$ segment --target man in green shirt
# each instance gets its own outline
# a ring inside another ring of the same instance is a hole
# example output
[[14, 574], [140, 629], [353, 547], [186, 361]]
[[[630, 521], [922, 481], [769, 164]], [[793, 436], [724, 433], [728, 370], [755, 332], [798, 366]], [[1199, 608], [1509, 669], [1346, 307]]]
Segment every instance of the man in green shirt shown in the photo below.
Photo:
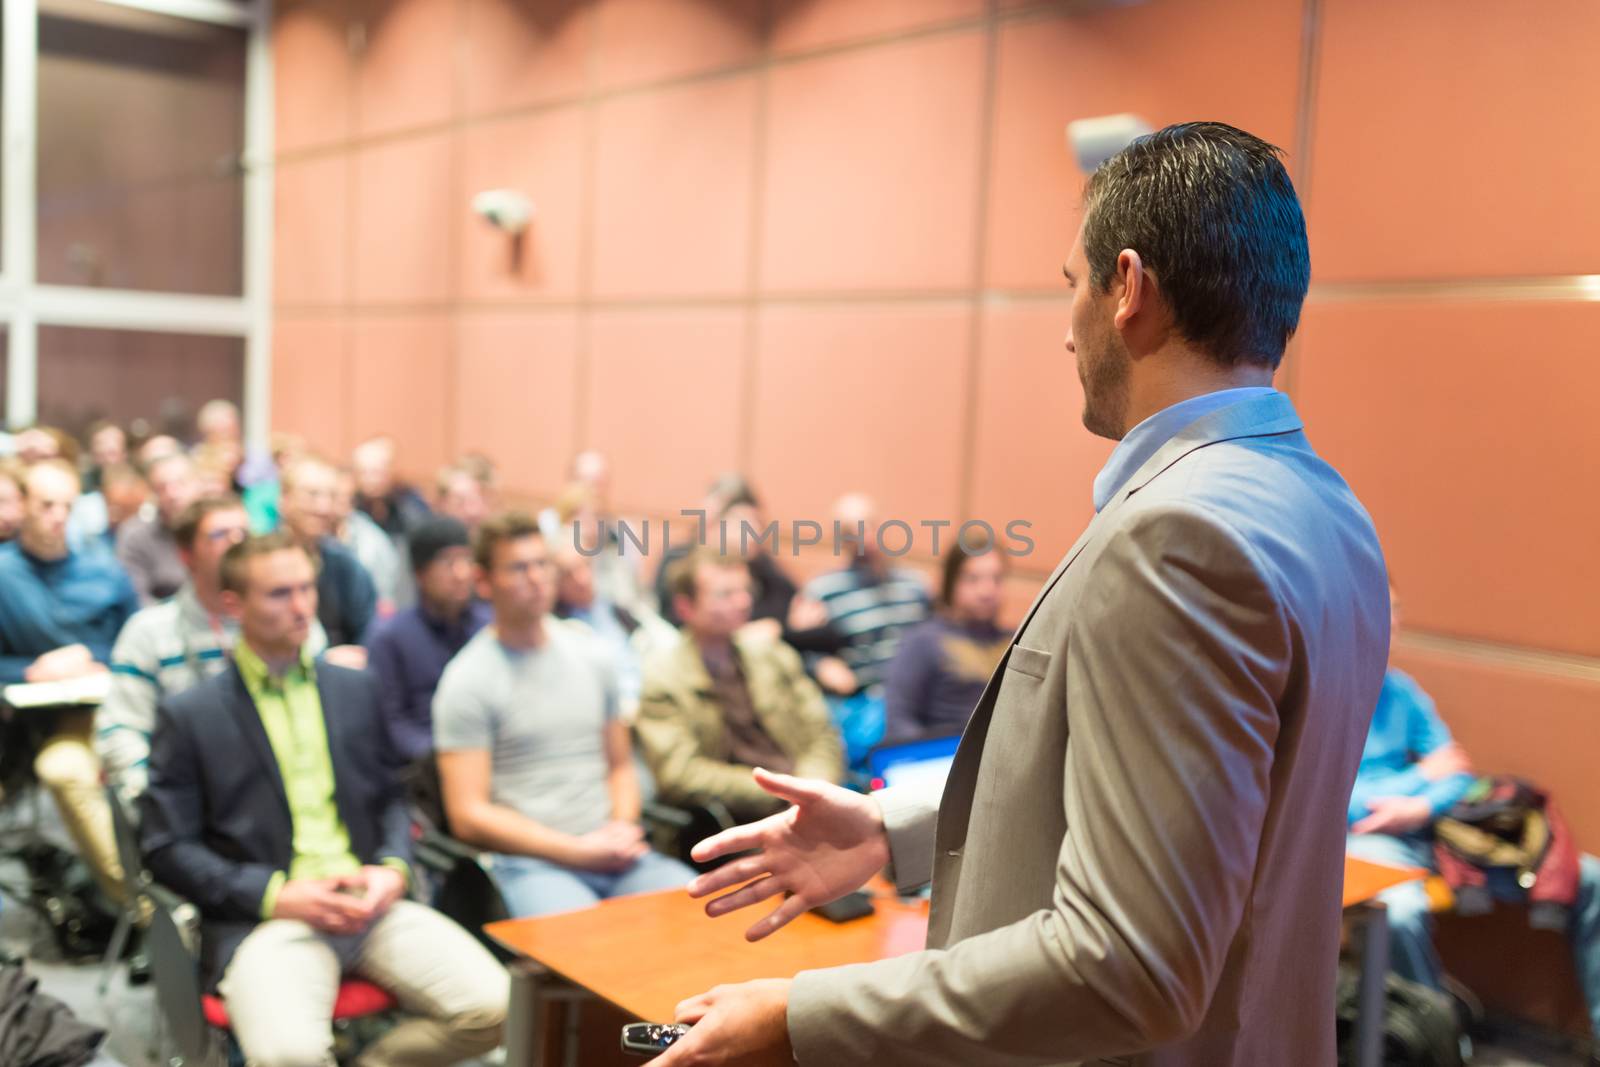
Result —
[[466, 931], [430, 909], [405, 899], [410, 823], [386, 761], [373, 684], [367, 675], [311, 658], [305, 644], [316, 614], [316, 574], [308, 554], [285, 533], [250, 538], [229, 550], [222, 563], [223, 607], [241, 626], [231, 668], [162, 703], [151, 751], [149, 787], [140, 799], [142, 843], [154, 877], [196, 903], [202, 915], [202, 970], [227, 1002], [233, 1031], [249, 1063], [286, 1067], [332, 1064], [331, 1010], [342, 974], [358, 973], [390, 991], [412, 1015], [365, 1051], [362, 1064], [434, 1067], [482, 1054], [498, 1044], [509, 992], [506, 972]]

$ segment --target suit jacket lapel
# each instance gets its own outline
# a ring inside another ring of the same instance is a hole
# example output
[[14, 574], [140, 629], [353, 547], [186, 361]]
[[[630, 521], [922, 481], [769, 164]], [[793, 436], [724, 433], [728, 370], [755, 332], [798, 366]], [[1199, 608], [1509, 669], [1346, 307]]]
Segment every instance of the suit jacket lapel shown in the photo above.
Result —
[[236, 666], [229, 664], [232, 694], [231, 709], [237, 725], [248, 741], [248, 746], [261, 764], [276, 792], [286, 816], [288, 812], [288, 802], [279, 764], [255, 704]]
[[[337, 811], [348, 832], [353, 832], [352, 801], [347, 783], [349, 774], [340, 772], [352, 766], [352, 748], [362, 742], [362, 738], [355, 734], [347, 716], [339, 714], [338, 685], [331, 681], [331, 673], [325, 664], [317, 663], [316, 681], [334, 782], [334, 797]], [[352, 837], [352, 848], [357, 847]]]

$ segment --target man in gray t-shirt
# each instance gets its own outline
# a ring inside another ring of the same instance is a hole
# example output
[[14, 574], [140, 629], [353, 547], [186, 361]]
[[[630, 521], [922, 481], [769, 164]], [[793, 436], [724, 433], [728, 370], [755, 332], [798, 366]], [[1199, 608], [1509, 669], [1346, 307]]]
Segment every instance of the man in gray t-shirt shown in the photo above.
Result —
[[688, 867], [648, 849], [639, 826], [640, 799], [627, 725], [618, 718], [616, 672], [605, 646], [584, 626], [549, 617], [555, 586], [550, 554], [533, 519], [514, 512], [483, 523], [475, 547], [481, 594], [491, 601], [494, 623], [477, 634], [445, 668], [433, 700], [433, 728], [446, 813], [455, 836], [495, 853], [495, 877], [513, 915], [526, 916], [580, 908], [612, 896], [682, 886], [694, 875]]

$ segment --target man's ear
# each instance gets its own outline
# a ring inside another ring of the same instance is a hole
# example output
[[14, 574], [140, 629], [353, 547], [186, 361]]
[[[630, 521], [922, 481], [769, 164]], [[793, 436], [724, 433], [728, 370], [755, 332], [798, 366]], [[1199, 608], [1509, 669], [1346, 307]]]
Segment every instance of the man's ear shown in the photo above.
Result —
[[492, 600], [492, 590], [487, 571], [480, 565], [474, 563], [474, 586], [480, 599], [487, 601]]
[[1130, 320], [1145, 309], [1150, 298], [1151, 279], [1145, 270], [1139, 253], [1131, 249], [1123, 249], [1118, 256], [1114, 277], [1118, 294], [1114, 323], [1119, 328], [1126, 328]]
[[681, 624], [686, 623], [693, 613], [695, 604], [694, 599], [681, 593], [674, 593], [673, 598], [673, 604], [674, 610]]
[[233, 619], [238, 619], [242, 616], [243, 599], [239, 594], [228, 590], [223, 590], [220, 594], [220, 601], [224, 614]]

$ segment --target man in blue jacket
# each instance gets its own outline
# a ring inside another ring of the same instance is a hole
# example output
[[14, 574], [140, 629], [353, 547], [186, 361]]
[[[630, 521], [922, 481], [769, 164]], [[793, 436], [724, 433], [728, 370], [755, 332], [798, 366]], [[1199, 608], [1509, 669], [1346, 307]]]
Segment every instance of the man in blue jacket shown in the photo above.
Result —
[[[76, 469], [61, 459], [47, 459], [34, 463], [22, 476], [24, 514], [16, 540], [0, 546], [0, 683], [60, 681], [104, 671], [121, 625], [141, 606], [131, 581], [111, 554], [97, 547], [71, 548], [67, 534], [68, 519], [81, 487]], [[61, 714], [56, 730], [35, 759], [35, 773], [54, 798], [66, 827], [83, 855], [108, 859], [99, 843], [111, 841], [108, 815], [100, 794], [99, 765], [91, 747], [93, 711], [88, 709]], [[112, 899], [120, 899], [121, 889], [104, 871], [116, 869], [103, 862], [91, 864]]]

